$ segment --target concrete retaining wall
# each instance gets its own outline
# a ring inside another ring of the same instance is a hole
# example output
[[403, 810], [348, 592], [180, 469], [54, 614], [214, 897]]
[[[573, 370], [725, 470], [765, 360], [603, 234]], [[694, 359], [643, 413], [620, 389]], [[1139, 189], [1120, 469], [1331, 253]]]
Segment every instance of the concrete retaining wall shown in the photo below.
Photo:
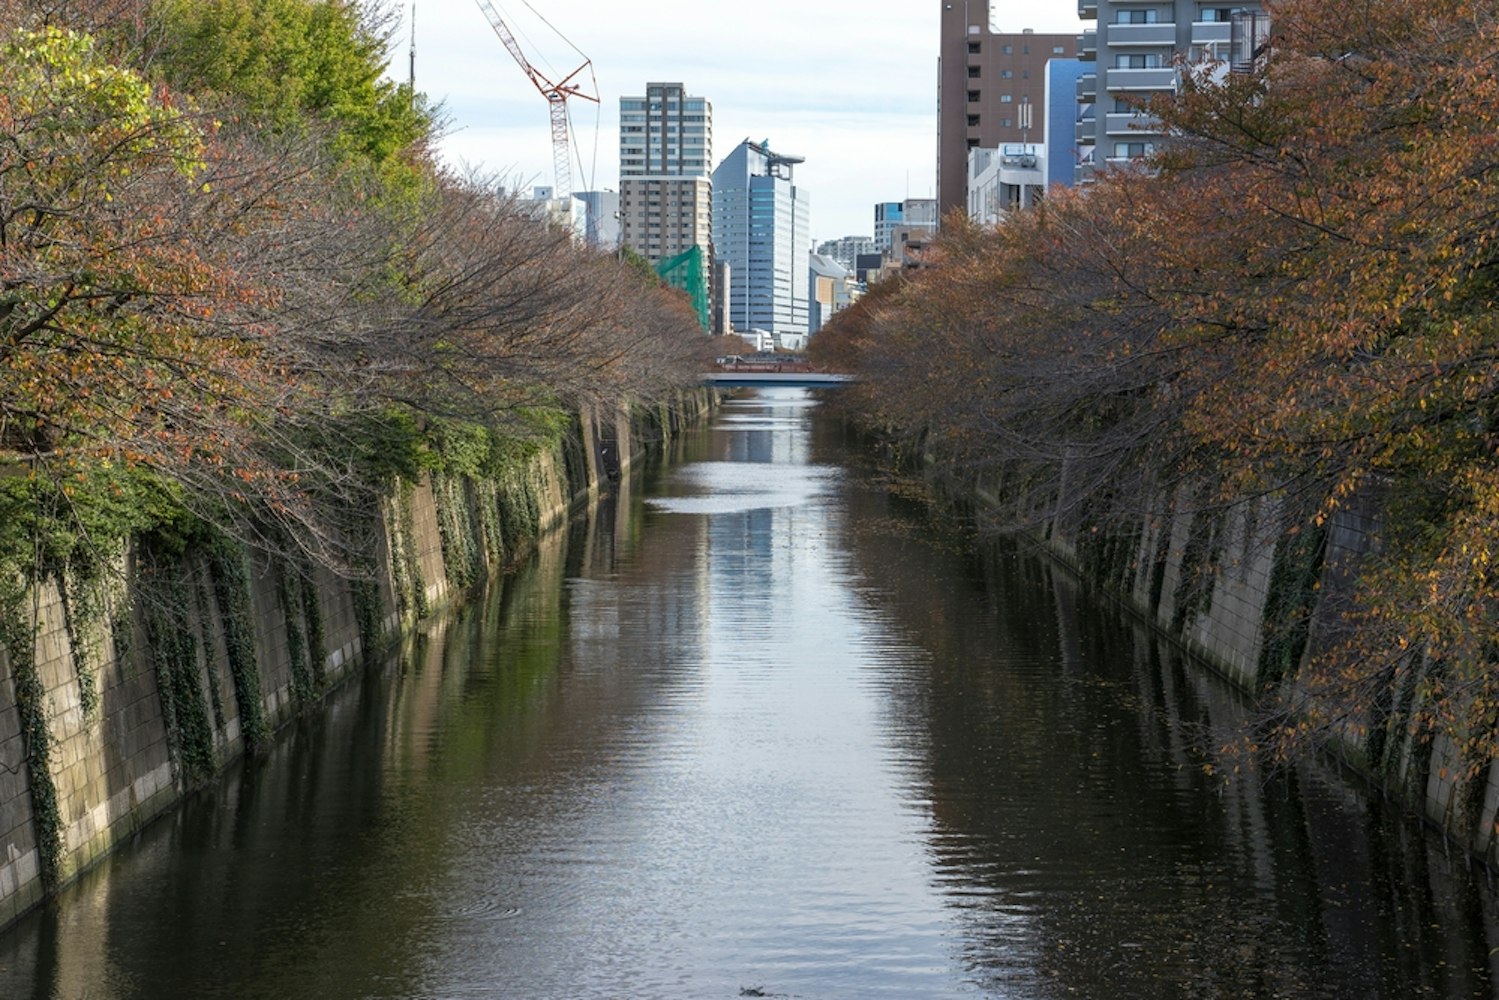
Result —
[[[265, 552], [238, 550], [228, 564], [238, 561], [242, 612], [225, 609], [212, 555], [191, 550], [165, 563], [157, 555], [145, 566], [138, 547], [121, 545], [112, 569], [88, 596], [96, 612], [82, 622], [79, 582], [45, 579], [31, 594], [36, 636], [34, 661], [47, 733], [43, 754], [28, 746], [11, 657], [0, 648], [0, 927], [43, 900], [245, 751], [258, 732], [268, 734], [314, 704], [365, 658], [365, 645], [394, 637], [524, 551], [531, 538], [564, 522], [572, 505], [594, 494], [609, 477], [625, 473], [637, 455], [702, 417], [712, 397], [696, 392], [669, 408], [582, 415], [570, 454], [562, 446], [535, 456], [506, 483], [454, 481], [400, 484], [379, 511], [374, 584], [358, 585], [324, 567], [293, 566]], [[242, 613], [253, 656], [249, 671], [233, 665], [234, 621]], [[56, 824], [48, 823], [44, 785], [50, 787], [56, 802]], [[361, 593], [376, 606], [361, 622]], [[55, 861], [55, 885], [45, 878], [49, 855]], [[524, 511], [483, 509], [486, 504], [524, 507]], [[379, 624], [379, 635], [370, 636], [370, 617]]]
[[[1204, 508], [1187, 488], [1161, 498], [1133, 524], [1111, 529], [1107, 538], [1097, 538], [1078, 526], [1053, 522], [1040, 534], [1043, 547], [1088, 580], [1104, 588], [1249, 694], [1258, 695], [1269, 685], [1291, 683], [1306, 657], [1334, 642], [1345, 625], [1342, 613], [1356, 580], [1360, 558], [1378, 545], [1383, 494], [1374, 488], [1350, 499], [1328, 520], [1318, 541], [1284, 530], [1272, 499], [1227, 508]], [[1452, 741], [1439, 737], [1426, 744], [1414, 739], [1398, 719], [1386, 729], [1392, 744], [1375, 774], [1368, 761], [1366, 728], [1351, 722], [1345, 727], [1344, 758], [1480, 859], [1499, 868], [1499, 770], [1492, 764], [1470, 783], [1462, 782]], [[1307, 618], [1304, 638], [1283, 651], [1266, 646], [1284, 641], [1288, 614]], [[992, 494], [979, 490], [979, 501], [1000, 508]], [[1276, 662], [1284, 651], [1293, 662]]]

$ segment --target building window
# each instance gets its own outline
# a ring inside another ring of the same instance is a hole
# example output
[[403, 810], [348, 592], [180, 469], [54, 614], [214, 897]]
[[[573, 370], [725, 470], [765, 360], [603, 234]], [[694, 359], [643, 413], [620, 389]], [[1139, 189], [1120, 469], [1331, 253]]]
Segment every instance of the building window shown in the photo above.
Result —
[[1013, 46], [1008, 44], [1003, 46], [1002, 50], [1004, 54], [1013, 54]]
[[968, 138], [966, 141], [966, 145], [968, 149], [978, 148], [980, 140], [977, 138]]
[[981, 45], [977, 42], [968, 42], [968, 52], [971, 54], [979, 54], [981, 51]]
[[1001, 71], [1001, 79], [1009, 79], [1013, 77], [1013, 70], [1006, 69]]
[[978, 103], [981, 98], [980, 92], [976, 90], [969, 90], [967, 93], [967, 103]]
[[1000, 100], [1001, 103], [1013, 103], [1013, 96], [1009, 94], [1004, 94], [1006, 95], [1001, 95]]
[[968, 127], [978, 127], [980, 124], [980, 115], [976, 114], [969, 114], [967, 117], [967, 123]]
[[1065, 55], [1065, 47], [1060, 45], [1052, 47], [1052, 54], [1057, 55]]
[[1160, 68], [1162, 64], [1162, 56], [1158, 53], [1125, 53], [1116, 55], [1115, 62], [1115, 68], [1124, 69], [1153, 69]]
[[1012, 119], [1008, 118], [1001, 119], [1001, 126], [1005, 128], [1010, 128], [1013, 124]]
[[979, 78], [980, 74], [980, 66], [967, 66], [967, 74], [968, 78], [973, 79]]
[[1142, 157], [1154, 152], [1155, 144], [1148, 142], [1116, 142], [1114, 146], [1114, 157], [1132, 159]]
[[1144, 9], [1120, 9], [1115, 12], [1114, 24], [1153, 24], [1158, 22], [1158, 11], [1152, 7]]

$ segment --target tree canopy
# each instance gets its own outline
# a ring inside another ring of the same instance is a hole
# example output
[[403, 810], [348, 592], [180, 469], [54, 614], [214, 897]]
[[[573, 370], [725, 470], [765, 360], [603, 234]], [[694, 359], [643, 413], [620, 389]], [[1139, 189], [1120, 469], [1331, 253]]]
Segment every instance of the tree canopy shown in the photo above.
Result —
[[92, 486], [143, 473], [205, 516], [267, 539], [276, 526], [337, 562], [338, 517], [369, 502], [377, 483], [350, 456], [381, 454], [380, 441], [405, 440], [406, 429], [460, 420], [507, 436], [535, 434], [537, 409], [656, 399], [695, 379], [704, 340], [672, 295], [525, 213], [486, 178], [455, 176], [430, 160], [427, 147], [435, 120], [423, 101], [385, 80], [381, 9], [335, 0], [278, 0], [274, 2], [142, 0], [79, 7], [8, 0], [0, 9], [0, 460], [27, 475], [0, 479], [8, 498], [50, 496], [26, 531], [68, 506], [60, 498], [104, 495]]
[[[900, 434], [939, 444], [954, 474], [1003, 482], [1016, 526], [1065, 515], [1104, 526], [1114, 514], [1134, 517], [1180, 487], [1212, 487], [1199, 504], [1273, 497], [1289, 531], [1312, 531], [1357, 497], [1384, 508], [1379, 544], [1363, 565], [1344, 622], [1297, 679], [1306, 698], [1284, 735], [1398, 728], [1397, 737], [1452, 735], [1471, 774], [1497, 755], [1495, 538], [1499, 536], [1499, 378], [1495, 275], [1499, 83], [1494, 52], [1499, 10], [1477, 0], [1281, 0], [1270, 5], [1274, 35], [1265, 56], [1246, 71], [1183, 66], [1179, 90], [1149, 102], [1170, 136], [1148, 168], [1108, 172], [1083, 190], [1053, 191], [1037, 210], [1012, 216], [991, 232], [945, 223], [935, 267], [862, 309], [848, 310], [819, 335], [824, 350], [854, 350], [867, 379], [847, 397]], [[1414, 717], [1394, 711], [1401, 702], [1423, 706]]]

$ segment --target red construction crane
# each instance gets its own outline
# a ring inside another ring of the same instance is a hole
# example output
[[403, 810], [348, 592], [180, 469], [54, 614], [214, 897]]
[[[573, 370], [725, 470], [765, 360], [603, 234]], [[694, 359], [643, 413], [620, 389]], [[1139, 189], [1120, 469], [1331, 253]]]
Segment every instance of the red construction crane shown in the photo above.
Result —
[[537, 69], [524, 54], [514, 36], [490, 0], [475, 0], [509, 52], [549, 104], [550, 110], [556, 193], [556, 197], [565, 198], [571, 195], [571, 174], [569, 144], [569, 119], [567, 107], [567, 98], [574, 97], [598, 103], [599, 97], [586, 91], [581, 82], [573, 82], [583, 71], [591, 69], [591, 60], [586, 59], [579, 67], [555, 83]]

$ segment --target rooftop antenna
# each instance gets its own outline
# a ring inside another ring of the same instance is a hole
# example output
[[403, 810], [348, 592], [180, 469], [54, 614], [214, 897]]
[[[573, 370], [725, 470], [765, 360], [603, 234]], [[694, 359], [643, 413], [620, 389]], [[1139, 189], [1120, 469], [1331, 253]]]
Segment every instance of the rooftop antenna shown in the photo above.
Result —
[[411, 7], [410, 36], [409, 65], [409, 83], [410, 97], [414, 102], [415, 86], [416, 42], [416, 2], [413, 0]]

